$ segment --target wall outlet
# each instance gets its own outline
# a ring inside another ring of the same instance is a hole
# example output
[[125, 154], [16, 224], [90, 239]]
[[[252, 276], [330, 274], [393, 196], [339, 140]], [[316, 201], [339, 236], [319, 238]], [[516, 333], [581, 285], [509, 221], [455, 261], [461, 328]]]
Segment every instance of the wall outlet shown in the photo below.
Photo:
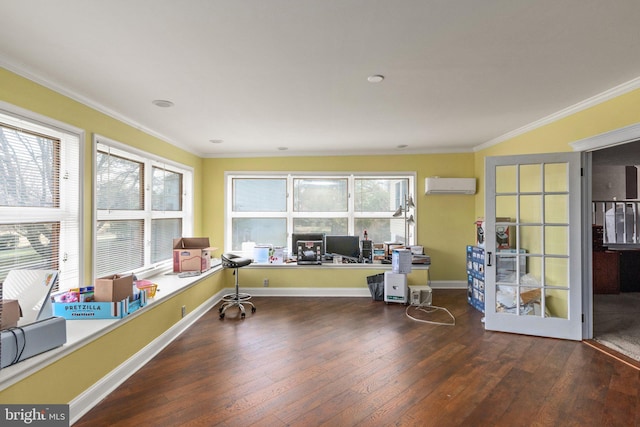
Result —
[[184, 318], [186, 314], [186, 307], [184, 304], [181, 308], [181, 314], [182, 318]]
[[263, 285], [264, 287], [268, 287], [269, 285], [269, 279], [267, 278], [266, 277], [263, 281]]

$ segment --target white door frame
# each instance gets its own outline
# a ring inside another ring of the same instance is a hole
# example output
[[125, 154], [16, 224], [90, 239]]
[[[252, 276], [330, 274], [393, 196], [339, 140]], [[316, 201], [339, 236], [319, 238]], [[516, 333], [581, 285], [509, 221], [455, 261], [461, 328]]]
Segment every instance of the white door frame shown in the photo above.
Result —
[[[582, 198], [583, 234], [583, 243], [592, 242], [591, 214], [592, 194], [592, 163], [591, 152], [601, 149], [636, 141], [640, 139], [640, 123], [628, 126], [576, 141], [570, 144], [574, 151], [584, 152], [583, 161], [583, 174], [587, 178], [583, 190]], [[592, 244], [583, 244], [583, 260], [582, 264], [583, 270], [583, 312], [585, 317], [583, 325], [583, 339], [593, 339], [593, 315], [592, 248]]]

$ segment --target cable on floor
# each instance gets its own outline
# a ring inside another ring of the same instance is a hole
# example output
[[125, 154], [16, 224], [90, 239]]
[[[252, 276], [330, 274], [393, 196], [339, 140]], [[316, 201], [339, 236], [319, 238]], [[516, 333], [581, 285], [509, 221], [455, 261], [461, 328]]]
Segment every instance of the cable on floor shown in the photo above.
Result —
[[[418, 322], [427, 323], [436, 325], [455, 326], [455, 318], [446, 308], [430, 305], [425, 305], [413, 306], [411, 305], [406, 308], [406, 315], [411, 319]], [[439, 322], [421, 319], [416, 318], [409, 313], [409, 309], [412, 307], [420, 311], [430, 314], [440, 310], [447, 313], [451, 319], [451, 323]]]

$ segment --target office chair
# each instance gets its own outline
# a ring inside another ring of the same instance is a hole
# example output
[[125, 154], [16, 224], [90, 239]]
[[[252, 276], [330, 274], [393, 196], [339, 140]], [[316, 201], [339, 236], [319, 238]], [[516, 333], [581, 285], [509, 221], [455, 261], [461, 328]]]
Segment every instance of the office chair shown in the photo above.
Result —
[[241, 318], [245, 318], [246, 312], [243, 304], [247, 304], [251, 306], [251, 312], [255, 314], [256, 308], [253, 303], [248, 300], [251, 299], [251, 295], [247, 293], [239, 293], [239, 277], [238, 270], [242, 267], [251, 264], [252, 260], [232, 253], [226, 253], [221, 255], [222, 264], [224, 268], [230, 268], [234, 269], [235, 283], [235, 293], [226, 295], [222, 297], [223, 304], [219, 307], [220, 319], [224, 319], [226, 310], [231, 307], [238, 307], [241, 313]]

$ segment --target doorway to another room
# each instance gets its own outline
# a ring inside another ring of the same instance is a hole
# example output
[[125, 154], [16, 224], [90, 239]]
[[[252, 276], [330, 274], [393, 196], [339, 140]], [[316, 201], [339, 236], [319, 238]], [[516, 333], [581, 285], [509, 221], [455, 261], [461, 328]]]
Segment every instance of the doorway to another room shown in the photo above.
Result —
[[611, 350], [640, 363], [640, 280], [640, 201], [639, 196], [640, 140], [604, 148], [591, 152], [591, 209], [593, 244], [592, 262], [593, 278], [593, 340]]

